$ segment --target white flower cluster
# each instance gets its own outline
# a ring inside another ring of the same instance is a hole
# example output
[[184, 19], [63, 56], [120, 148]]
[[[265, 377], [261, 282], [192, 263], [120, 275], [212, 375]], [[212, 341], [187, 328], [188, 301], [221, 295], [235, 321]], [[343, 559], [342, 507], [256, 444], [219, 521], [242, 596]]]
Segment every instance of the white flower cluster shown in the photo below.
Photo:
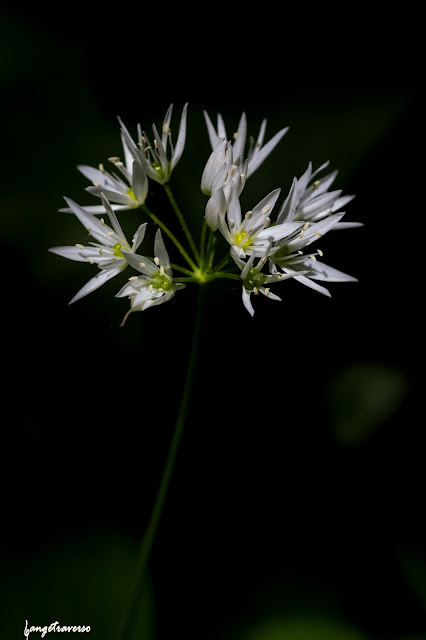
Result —
[[[332, 172], [319, 179], [318, 174], [329, 165], [328, 161], [313, 172], [311, 162], [299, 180], [295, 177], [288, 195], [279, 209], [274, 223], [271, 217], [273, 209], [280, 195], [281, 189], [274, 190], [243, 215], [240, 200], [241, 193], [247, 180], [266, 158], [289, 129], [281, 129], [265, 146], [263, 142], [266, 126], [266, 119], [262, 123], [257, 141], [251, 139], [247, 156], [244, 155], [247, 130], [246, 117], [244, 112], [232, 141], [228, 139], [222, 117], [218, 113], [216, 130], [206, 112], [205, 115], [212, 151], [204, 170], [201, 181], [202, 192], [209, 197], [205, 212], [206, 222], [212, 231], [219, 230], [223, 237], [230, 246], [230, 255], [240, 269], [243, 282], [243, 302], [250, 314], [255, 314], [249, 297], [260, 292], [272, 299], [281, 300], [274, 294], [270, 293], [270, 284], [290, 277], [326, 295], [332, 294], [316, 281], [341, 282], [357, 281], [356, 279], [321, 262], [316, 257], [324, 255], [320, 249], [313, 252], [306, 248], [330, 230], [362, 226], [356, 222], [340, 222], [345, 214], [340, 210], [355, 196], [341, 196], [341, 190], [328, 191], [337, 176], [337, 171]], [[262, 269], [268, 261], [269, 275], [262, 273]], [[254, 267], [254, 257], [260, 258]]]
[[[172, 173], [183, 153], [186, 137], [187, 103], [182, 110], [177, 138], [174, 145], [170, 128], [173, 104], [167, 111], [160, 130], [153, 123], [151, 140], [138, 124], [136, 143], [120, 119], [123, 159], [112, 155], [109, 159], [115, 170], [107, 171], [102, 163], [96, 168], [80, 164], [77, 169], [92, 182], [85, 190], [99, 199], [101, 204], [83, 207], [66, 197], [68, 207], [60, 210], [73, 213], [83, 225], [93, 240], [86, 245], [53, 247], [50, 251], [69, 259], [97, 265], [100, 270], [72, 298], [71, 303], [94, 291], [130, 265], [139, 275], [132, 275], [115, 296], [130, 298], [130, 308], [125, 317], [132, 311], [143, 310], [170, 300], [189, 281], [202, 285], [216, 278], [229, 278], [242, 282], [243, 303], [252, 316], [254, 312], [250, 295], [261, 293], [275, 300], [281, 299], [270, 291], [270, 284], [292, 278], [326, 295], [331, 293], [317, 282], [355, 281], [356, 279], [321, 262], [322, 250], [313, 251], [308, 247], [331, 229], [355, 227], [361, 223], [341, 222], [344, 214], [341, 210], [354, 196], [341, 196], [341, 190], [329, 190], [337, 175], [337, 170], [317, 178], [328, 162], [313, 172], [311, 162], [301, 178], [294, 178], [289, 192], [272, 221], [272, 214], [282, 190], [276, 188], [250, 210], [242, 211], [241, 196], [247, 180], [259, 167], [287, 132], [288, 128], [281, 129], [265, 144], [266, 119], [262, 122], [257, 140], [250, 138], [247, 151], [247, 121], [244, 112], [232, 140], [228, 138], [222, 117], [218, 113], [216, 129], [205, 111], [207, 131], [212, 149], [201, 176], [201, 190], [208, 198], [204, 214], [204, 224], [200, 248], [196, 247], [191, 233], [171, 191], [169, 183]], [[175, 236], [164, 221], [150, 211], [146, 204], [150, 180], [163, 186], [185, 233], [192, 255]], [[145, 236], [147, 221], [140, 224], [129, 244], [118, 220], [117, 211], [139, 209], [159, 227], [155, 235], [154, 255], [149, 258], [137, 252]], [[162, 234], [163, 230], [187, 263], [185, 267], [172, 265], [183, 276], [174, 276]], [[214, 265], [215, 243], [211, 241], [217, 230], [230, 248], [218, 264]], [[227, 256], [232, 258], [230, 271]], [[267, 264], [270, 273], [264, 273]]]
[[[170, 105], [163, 122], [161, 139], [153, 124], [154, 146], [150, 145], [146, 134], [140, 133], [141, 149], [134, 143], [125, 127], [121, 122], [121, 137], [124, 159], [115, 156], [108, 159], [120, 173], [109, 173], [102, 164], [97, 168], [80, 164], [77, 169], [93, 183], [85, 190], [101, 199], [100, 205], [82, 207], [70, 199], [65, 198], [69, 208], [61, 210], [73, 212], [95, 241], [86, 246], [80, 244], [50, 248], [51, 252], [73, 260], [97, 264], [100, 271], [83, 286], [71, 300], [70, 304], [95, 290], [122, 271], [129, 265], [141, 274], [132, 276], [117, 294], [117, 297], [128, 296], [131, 302], [130, 311], [143, 310], [170, 300], [177, 290], [184, 288], [184, 284], [174, 282], [169, 257], [159, 228], [156, 234], [153, 260], [136, 253], [145, 236], [146, 222], [139, 226], [130, 245], [124, 235], [115, 212], [119, 210], [134, 209], [144, 206], [148, 191], [148, 177], [160, 183], [167, 182], [182, 153], [185, 142], [187, 104], [183, 109], [176, 146], [172, 142], [170, 127], [173, 105]], [[102, 217], [98, 219], [95, 214], [103, 214], [108, 216], [112, 227], [107, 225]]]

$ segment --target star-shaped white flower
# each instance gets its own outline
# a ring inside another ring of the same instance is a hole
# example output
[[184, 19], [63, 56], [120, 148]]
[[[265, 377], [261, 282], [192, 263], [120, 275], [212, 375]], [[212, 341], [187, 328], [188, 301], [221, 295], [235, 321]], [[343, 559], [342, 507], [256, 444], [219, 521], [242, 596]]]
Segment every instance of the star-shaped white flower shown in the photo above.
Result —
[[123, 251], [124, 256], [131, 266], [144, 275], [140, 276], [132, 276], [126, 284], [116, 295], [116, 297], [129, 297], [131, 302], [131, 306], [123, 321], [123, 325], [130, 312], [142, 310], [167, 302], [175, 295], [176, 291], [185, 287], [184, 283], [173, 283], [173, 275], [168, 254], [159, 228], [156, 233], [154, 245], [154, 262], [143, 256]]
[[276, 282], [281, 282], [293, 277], [292, 273], [284, 274], [276, 270], [274, 274], [266, 274], [262, 273], [262, 269], [267, 261], [270, 252], [272, 248], [272, 240], [270, 240], [265, 248], [265, 253], [258, 261], [255, 267], [254, 264], [255, 254], [251, 255], [247, 262], [243, 262], [237, 255], [234, 260], [241, 270], [242, 288], [242, 297], [243, 303], [250, 315], [254, 316], [254, 309], [251, 300], [251, 294], [257, 295], [261, 293], [265, 296], [273, 300], [281, 301], [280, 297], [270, 291], [270, 285]]
[[[232, 145], [233, 156], [232, 160], [234, 162], [241, 158], [243, 162], [247, 158], [248, 164], [246, 177], [250, 177], [254, 172], [265, 160], [280, 141], [288, 130], [288, 127], [283, 128], [277, 133], [263, 146], [266, 128], [267, 120], [262, 121], [257, 140], [250, 139], [247, 156], [244, 156], [247, 136], [247, 121], [245, 113], [242, 113], [237, 130], [233, 137], [234, 141]], [[217, 114], [217, 127], [216, 130], [206, 111], [204, 113], [209, 137], [212, 149], [214, 150], [222, 140], [228, 140], [225, 125], [221, 114]]]
[[293, 275], [295, 280], [327, 296], [331, 295], [328, 289], [318, 284], [317, 281], [338, 282], [356, 282], [357, 279], [323, 263], [317, 259], [323, 256], [322, 250], [312, 251], [306, 249], [314, 242], [321, 238], [329, 231], [338, 227], [344, 213], [335, 213], [317, 222], [311, 223], [307, 221], [299, 234], [288, 241], [282, 240], [275, 243], [275, 251], [270, 254], [270, 270], [274, 275], [280, 269], [287, 274]]
[[138, 134], [138, 141], [136, 145], [126, 127], [120, 119], [121, 130], [127, 143], [128, 147], [134, 158], [140, 160], [148, 176], [148, 177], [161, 184], [164, 184], [168, 182], [175, 167], [179, 161], [184, 149], [186, 137], [186, 123], [188, 102], [183, 107], [176, 144], [173, 144], [170, 126], [172, 114], [173, 104], [170, 105], [164, 118], [161, 130], [161, 137], [155, 124], [152, 125], [153, 137], [152, 143], [144, 130], [143, 132], [139, 124], [137, 128]]
[[[284, 238], [291, 238], [304, 224], [300, 222], [290, 222], [271, 226], [271, 213], [280, 193], [280, 189], [274, 190], [264, 198], [251, 210], [242, 217], [241, 208], [237, 190], [231, 181], [229, 197], [226, 201], [226, 215], [224, 211], [223, 198], [221, 205], [218, 201], [218, 229], [231, 247], [231, 256], [243, 259], [247, 255], [264, 256], [268, 240], [278, 241]], [[272, 251], [278, 250], [273, 248]]]
[[201, 183], [201, 190], [205, 195], [212, 196], [218, 189], [223, 188], [225, 193], [230, 186], [230, 181], [232, 181], [240, 194], [246, 182], [248, 161], [242, 162], [242, 156], [234, 160], [231, 141], [221, 140], [210, 155], [202, 174]]
[[[354, 198], [354, 195], [341, 196], [342, 190], [327, 191], [337, 177], [338, 171], [334, 171], [319, 179], [312, 181], [330, 162], [326, 162], [312, 173], [312, 163], [309, 163], [307, 170], [299, 179], [294, 178], [290, 191], [279, 212], [277, 218], [278, 223], [287, 222], [293, 220], [316, 222], [338, 211]], [[355, 222], [340, 222], [333, 228], [338, 229], [357, 227], [363, 224]]]
[[241, 157], [234, 162], [233, 157], [232, 146], [230, 142], [225, 140], [220, 142], [210, 156], [203, 171], [201, 182], [201, 190], [206, 195], [210, 195], [205, 211], [205, 218], [208, 225], [213, 231], [217, 230], [219, 224], [218, 215], [225, 212], [232, 184], [239, 197], [244, 187], [247, 176], [248, 159], [243, 163]]
[[135, 234], [131, 246], [128, 242], [113, 210], [105, 196], [101, 195], [104, 211], [108, 214], [112, 227], [105, 224], [103, 218], [99, 219], [94, 215], [69, 198], [65, 199], [70, 208], [96, 242], [90, 242], [88, 247], [78, 243], [74, 246], [61, 246], [48, 249], [53, 253], [75, 261], [85, 262], [98, 265], [100, 271], [83, 286], [71, 300], [70, 304], [94, 291], [106, 282], [123, 271], [129, 264], [124, 254], [131, 255], [137, 250], [144, 237], [147, 223], [141, 224]]
[[[133, 209], [143, 205], [148, 193], [148, 179], [143, 165], [139, 159], [135, 159], [130, 151], [123, 134], [121, 136], [124, 156], [122, 161], [119, 157], [110, 157], [109, 160], [120, 173], [109, 173], [101, 163], [98, 168], [85, 165], [77, 165], [78, 170], [93, 184], [85, 189], [90, 193], [99, 197], [103, 194], [107, 198], [115, 211]], [[85, 210], [94, 214], [101, 214], [105, 212], [103, 204], [84, 206]], [[71, 211], [67, 208], [60, 211]]]

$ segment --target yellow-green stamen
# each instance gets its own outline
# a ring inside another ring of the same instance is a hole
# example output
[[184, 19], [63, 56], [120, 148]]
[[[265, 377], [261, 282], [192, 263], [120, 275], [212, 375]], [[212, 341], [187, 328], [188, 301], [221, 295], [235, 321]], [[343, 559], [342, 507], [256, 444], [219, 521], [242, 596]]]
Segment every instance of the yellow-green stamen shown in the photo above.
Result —
[[163, 274], [159, 273], [152, 277], [152, 281], [151, 283], [153, 288], [157, 289], [161, 289], [165, 291], [169, 291], [172, 287], [172, 283], [168, 277], [164, 274]]
[[243, 282], [244, 286], [246, 290], [253, 291], [254, 289], [258, 289], [264, 285], [268, 278], [260, 272], [255, 268], [251, 267], [246, 277]]
[[121, 250], [122, 250], [123, 246], [119, 243], [117, 243], [112, 247], [114, 255], [114, 256], [125, 259], [124, 258], [124, 256]]
[[[242, 230], [242, 231], [238, 233], [234, 236], [236, 244], [240, 246], [244, 249], [248, 247], [252, 244], [252, 240], [250, 235], [247, 235], [247, 231], [246, 230]], [[242, 243], [244, 239], [245, 239], [244, 244], [239, 244]]]

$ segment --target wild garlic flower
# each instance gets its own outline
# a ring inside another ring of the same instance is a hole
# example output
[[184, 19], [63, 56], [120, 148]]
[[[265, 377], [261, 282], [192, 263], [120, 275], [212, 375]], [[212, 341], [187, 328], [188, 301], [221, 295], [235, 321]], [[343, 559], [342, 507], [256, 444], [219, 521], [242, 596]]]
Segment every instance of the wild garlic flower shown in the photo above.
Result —
[[241, 270], [242, 288], [242, 297], [243, 303], [250, 315], [254, 316], [254, 309], [251, 300], [251, 294], [257, 295], [261, 293], [272, 300], [281, 301], [280, 297], [270, 291], [270, 285], [276, 282], [281, 282], [293, 277], [292, 273], [284, 274], [276, 270], [274, 274], [263, 274], [262, 269], [267, 261], [270, 252], [272, 247], [272, 238], [265, 248], [264, 255], [260, 258], [254, 267], [255, 253], [251, 255], [247, 262], [243, 262], [237, 255], [234, 260]]
[[332, 296], [327, 288], [318, 284], [316, 281], [341, 282], [356, 282], [357, 279], [319, 261], [317, 257], [323, 257], [322, 249], [304, 252], [312, 243], [317, 241], [329, 231], [338, 227], [344, 213], [335, 213], [317, 222], [311, 223], [307, 221], [298, 235], [287, 241], [285, 239], [275, 243], [275, 250], [269, 258], [271, 273], [276, 274], [280, 268], [284, 273], [292, 275], [299, 282], [327, 296]]
[[232, 184], [235, 188], [239, 197], [246, 183], [248, 160], [243, 163], [241, 157], [234, 162], [233, 157], [232, 146], [230, 142], [223, 140], [218, 145], [211, 154], [204, 169], [201, 180], [201, 189], [204, 194], [210, 196], [205, 208], [205, 218], [208, 225], [213, 231], [217, 230], [219, 222], [218, 217], [221, 210], [223, 213], [226, 208]]
[[[250, 177], [255, 171], [265, 160], [289, 129], [288, 127], [283, 128], [277, 133], [264, 145], [263, 144], [266, 130], [267, 120], [262, 121], [259, 133], [256, 141], [250, 137], [249, 146], [246, 158], [244, 158], [245, 149], [247, 137], [247, 121], [245, 113], [243, 112], [236, 132], [233, 136], [234, 141], [232, 145], [233, 156], [232, 160], [234, 162], [241, 158], [243, 163], [246, 159], [248, 164], [247, 168], [246, 177]], [[217, 114], [217, 127], [216, 130], [206, 111], [204, 111], [205, 120], [212, 149], [216, 149], [219, 143], [223, 140], [228, 140], [225, 125], [221, 114]]]
[[203, 194], [210, 196], [215, 193], [218, 189], [222, 188], [226, 191], [228, 184], [230, 188], [230, 181], [232, 181], [240, 194], [246, 182], [248, 161], [242, 162], [242, 157], [234, 159], [231, 141], [221, 140], [211, 153], [203, 171], [201, 182], [201, 190]]
[[[299, 179], [294, 178], [290, 191], [277, 216], [277, 222], [281, 223], [293, 220], [300, 220], [306, 222], [317, 222], [339, 210], [354, 198], [354, 195], [341, 196], [342, 190], [327, 191], [337, 177], [338, 171], [334, 171], [319, 179], [312, 181], [330, 162], [325, 163], [312, 173], [312, 163], [310, 162], [306, 171]], [[362, 226], [359, 222], [340, 222], [333, 228], [348, 228]]]
[[116, 297], [129, 297], [131, 302], [131, 308], [125, 317], [124, 322], [130, 312], [141, 310], [145, 310], [150, 307], [165, 303], [175, 295], [176, 291], [185, 287], [183, 283], [173, 283], [173, 275], [168, 254], [159, 228], [156, 233], [154, 245], [154, 262], [143, 256], [123, 251], [124, 256], [132, 267], [144, 275], [140, 276], [131, 276], [129, 280], [116, 295]]
[[[243, 260], [246, 255], [264, 256], [266, 246], [270, 239], [277, 241], [287, 238], [291, 238], [304, 224], [300, 222], [288, 222], [271, 226], [271, 213], [280, 193], [280, 189], [276, 189], [266, 196], [251, 210], [242, 217], [240, 201], [235, 187], [231, 182], [230, 195], [226, 202], [226, 215], [218, 205], [218, 229], [231, 247], [231, 255], [235, 260], [235, 255]], [[279, 250], [278, 246], [271, 251]]]
[[145, 170], [148, 177], [161, 184], [166, 184], [169, 180], [173, 170], [179, 161], [184, 149], [186, 137], [186, 124], [188, 103], [186, 103], [183, 108], [175, 147], [173, 144], [170, 125], [172, 116], [173, 104], [170, 105], [166, 113], [161, 129], [161, 138], [155, 124], [152, 125], [153, 137], [152, 143], [144, 130], [143, 132], [139, 124], [137, 128], [138, 138], [137, 144], [135, 143], [126, 127], [120, 119], [121, 130], [130, 151], [135, 159], [141, 162]]
[[[148, 181], [146, 172], [140, 160], [134, 158], [130, 151], [123, 134], [121, 136], [123, 151], [123, 159], [117, 156], [111, 156], [109, 160], [121, 175], [108, 172], [102, 163], [97, 168], [86, 165], [77, 165], [78, 170], [93, 184], [85, 189], [90, 193], [99, 197], [103, 194], [107, 198], [115, 211], [133, 209], [143, 205], [148, 193]], [[103, 214], [105, 210], [103, 204], [84, 206], [85, 210], [94, 214]], [[67, 208], [60, 211], [71, 211]]]
[[128, 261], [123, 254], [130, 255], [136, 251], [144, 238], [147, 223], [140, 224], [132, 240], [132, 246], [128, 243], [114, 212], [107, 199], [101, 194], [104, 211], [108, 214], [112, 227], [105, 224], [103, 218], [99, 219], [69, 198], [65, 199], [71, 210], [76, 216], [96, 242], [90, 242], [88, 247], [78, 243], [73, 246], [61, 246], [48, 249], [53, 253], [75, 261], [85, 262], [98, 265], [100, 271], [81, 288], [72, 299], [69, 304], [74, 302], [99, 288], [103, 284], [123, 271], [128, 265]]

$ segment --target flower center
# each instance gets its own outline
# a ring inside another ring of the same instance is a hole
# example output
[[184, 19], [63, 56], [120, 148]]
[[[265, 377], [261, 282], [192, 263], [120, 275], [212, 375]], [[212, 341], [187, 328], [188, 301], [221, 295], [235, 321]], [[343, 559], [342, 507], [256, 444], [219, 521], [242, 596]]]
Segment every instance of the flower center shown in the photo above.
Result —
[[169, 278], [165, 274], [157, 273], [156, 275], [152, 277], [152, 281], [151, 283], [154, 289], [161, 289], [165, 291], [169, 291], [172, 287], [172, 283]]
[[165, 179], [166, 176], [165, 175], [161, 162], [152, 162], [151, 165], [152, 167], [157, 173], [160, 177], [161, 179]]
[[136, 201], [136, 197], [135, 196], [132, 188], [129, 188], [127, 191], [127, 195], [131, 198]]
[[241, 232], [235, 234], [234, 238], [237, 245], [241, 246], [244, 249], [251, 245], [252, 243], [251, 236], [247, 235], [247, 231], [246, 230], [242, 230]]
[[256, 288], [258, 289], [264, 285], [268, 278], [260, 272], [255, 268], [251, 267], [246, 277], [243, 282], [245, 289], [251, 291]]
[[122, 250], [123, 246], [119, 243], [117, 243], [112, 247], [114, 255], [114, 256], [124, 259], [124, 254], [123, 256]]

